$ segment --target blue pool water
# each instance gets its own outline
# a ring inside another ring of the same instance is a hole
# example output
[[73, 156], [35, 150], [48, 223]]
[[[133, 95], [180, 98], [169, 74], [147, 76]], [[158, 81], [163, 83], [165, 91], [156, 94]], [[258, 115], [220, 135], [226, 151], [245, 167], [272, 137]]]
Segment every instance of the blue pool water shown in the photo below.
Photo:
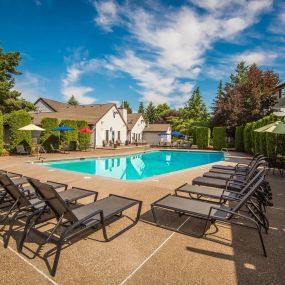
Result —
[[69, 160], [43, 163], [43, 165], [53, 168], [66, 170], [107, 177], [110, 177], [123, 180], [138, 180], [172, 172], [190, 168], [218, 161], [224, 160], [224, 154], [221, 152], [203, 152], [162, 150], [164, 151], [155, 151], [129, 155], [125, 156], [121, 156], [74, 160]]

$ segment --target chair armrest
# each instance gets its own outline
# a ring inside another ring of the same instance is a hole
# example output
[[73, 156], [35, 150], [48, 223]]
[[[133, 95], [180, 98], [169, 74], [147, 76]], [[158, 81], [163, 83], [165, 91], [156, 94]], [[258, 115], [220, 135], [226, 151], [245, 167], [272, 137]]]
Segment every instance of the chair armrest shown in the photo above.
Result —
[[230, 214], [244, 218], [249, 220], [256, 224], [257, 222], [253, 219], [247, 216], [231, 210], [218, 208], [219, 207], [212, 206], [211, 208], [210, 206], [208, 217], [208, 219], [209, 221], [211, 216], [212, 210], [216, 210], [224, 212]]
[[64, 188], [64, 190], [67, 190], [68, 185], [64, 183], [61, 183], [54, 181], [47, 180], [47, 185], [48, 183], [52, 183], [57, 184], [62, 186], [57, 188], [65, 187]]

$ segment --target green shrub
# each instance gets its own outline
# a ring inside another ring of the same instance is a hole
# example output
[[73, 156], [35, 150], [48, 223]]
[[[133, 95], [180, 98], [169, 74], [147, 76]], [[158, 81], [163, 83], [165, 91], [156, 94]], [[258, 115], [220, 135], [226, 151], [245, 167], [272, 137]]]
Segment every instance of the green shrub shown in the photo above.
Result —
[[236, 126], [235, 133], [235, 147], [237, 151], [244, 151], [243, 137], [244, 127], [245, 126], [238, 126], [237, 128]]
[[62, 146], [67, 146], [72, 150], [76, 150], [77, 145], [78, 141], [78, 136], [77, 121], [75, 120], [63, 120], [60, 122], [60, 126], [64, 125], [65, 126], [70, 127], [76, 129], [73, 131], [64, 131], [60, 133], [60, 141]]
[[3, 142], [4, 138], [3, 135], [4, 137], [3, 130], [3, 116], [0, 110], [0, 156], [3, 152]]
[[226, 147], [226, 128], [224, 127], [214, 127], [213, 130], [213, 148], [216, 150], [221, 150], [221, 149]]
[[252, 129], [252, 123], [247, 123], [244, 128], [243, 132], [244, 146], [244, 150], [248, 153], [252, 153], [253, 151], [253, 146]]
[[[82, 133], [78, 132], [78, 142], [80, 150], [86, 150], [90, 142], [91, 137], [91, 133]], [[87, 121], [82, 120], [78, 120], [77, 122], [77, 126], [78, 130], [82, 128], [88, 128], [88, 124]]]
[[209, 146], [210, 136], [210, 129], [206, 127], [197, 127], [196, 130], [196, 144], [197, 144], [199, 148], [207, 148]]
[[20, 128], [29, 124], [31, 124], [31, 117], [29, 113], [25, 111], [21, 110], [19, 111], [14, 111], [10, 113], [7, 117], [7, 122], [9, 126], [9, 146], [10, 152], [15, 153], [16, 153], [16, 146], [20, 144], [23, 144], [27, 151], [31, 151], [32, 145], [32, 136], [31, 131], [23, 131], [17, 130]]
[[197, 128], [198, 127], [194, 126], [189, 129], [192, 131], [190, 131], [192, 135], [193, 140], [193, 144], [196, 145], [197, 144], [196, 135]]
[[41, 121], [41, 127], [46, 130], [42, 132], [41, 131], [40, 141], [42, 145], [46, 151], [51, 151], [51, 145], [53, 145], [53, 147], [57, 149], [59, 148], [60, 136], [59, 132], [57, 131], [52, 131], [53, 128], [58, 127], [59, 123], [58, 119], [54, 118], [43, 118]]

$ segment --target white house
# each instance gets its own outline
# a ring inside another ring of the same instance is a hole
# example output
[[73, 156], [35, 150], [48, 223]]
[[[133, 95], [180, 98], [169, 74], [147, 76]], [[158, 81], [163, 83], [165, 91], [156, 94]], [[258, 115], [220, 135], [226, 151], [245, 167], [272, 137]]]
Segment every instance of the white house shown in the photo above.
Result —
[[121, 113], [124, 113], [124, 110], [119, 110], [114, 103], [101, 104], [83, 105], [74, 106], [64, 103], [44, 98], [40, 98], [34, 103], [38, 111], [32, 114], [34, 124], [40, 125], [42, 118], [48, 117], [51, 118], [56, 118], [60, 120], [66, 119], [77, 120], [85, 120], [94, 132], [91, 137], [91, 146], [96, 147], [100, 147], [104, 145], [108, 145], [109, 143], [116, 142], [125, 143], [127, 139], [127, 124]]
[[143, 138], [143, 132], [146, 125], [145, 121], [142, 115], [143, 114], [137, 113], [127, 114], [128, 137], [128, 141], [132, 143], [138, 142], [142, 142]]
[[[150, 124], [146, 126], [143, 132], [143, 140], [144, 140], [149, 144], [155, 145], [162, 144], [170, 144], [171, 142], [171, 128], [170, 124]], [[161, 135], [161, 133], [166, 133], [163, 135]]]
[[273, 108], [274, 110], [278, 111], [285, 112], [285, 82], [281, 83], [276, 87], [276, 88], [275, 92], [277, 100], [277, 102]]

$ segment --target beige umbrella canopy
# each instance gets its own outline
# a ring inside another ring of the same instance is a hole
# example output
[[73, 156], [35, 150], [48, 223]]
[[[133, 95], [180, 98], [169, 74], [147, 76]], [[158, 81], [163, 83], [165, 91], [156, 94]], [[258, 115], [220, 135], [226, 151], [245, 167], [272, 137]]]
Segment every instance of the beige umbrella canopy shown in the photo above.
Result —
[[46, 130], [33, 124], [29, 124], [29, 125], [19, 128], [18, 130], [27, 131], [44, 131]]

